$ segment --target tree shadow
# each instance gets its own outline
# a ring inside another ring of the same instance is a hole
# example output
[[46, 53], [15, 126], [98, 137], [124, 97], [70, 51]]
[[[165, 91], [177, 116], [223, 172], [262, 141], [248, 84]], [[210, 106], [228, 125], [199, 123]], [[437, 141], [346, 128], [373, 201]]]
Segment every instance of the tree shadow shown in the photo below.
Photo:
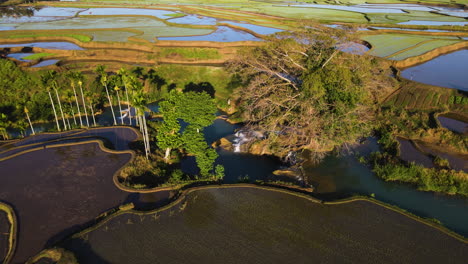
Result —
[[184, 94], [186, 92], [192, 92], [190, 91], [201, 93], [201, 92], [205, 92], [211, 96], [213, 99], [215, 95], [215, 88], [208, 82], [201, 82], [197, 84], [190, 82], [189, 84], [185, 85], [185, 87], [183, 90]]

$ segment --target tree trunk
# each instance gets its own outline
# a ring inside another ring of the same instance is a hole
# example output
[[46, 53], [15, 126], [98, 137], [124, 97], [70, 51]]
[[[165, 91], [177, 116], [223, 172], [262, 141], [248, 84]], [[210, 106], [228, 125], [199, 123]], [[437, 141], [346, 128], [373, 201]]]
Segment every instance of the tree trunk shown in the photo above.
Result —
[[94, 111], [92, 106], [92, 102], [90, 105], [90, 110], [91, 108], [92, 115], [94, 126], [96, 126], [96, 123]]
[[54, 89], [56, 94], [57, 99], [59, 104], [59, 106], [61, 113], [62, 119], [64, 126], [64, 130], [68, 129], [67, 128], [66, 122], [63, 111], [60, 100], [57, 89]]
[[122, 112], [122, 110], [120, 100], [119, 92], [118, 90], [116, 91], [117, 95], [118, 101], [120, 113], [121, 121], [122, 126], [124, 123]]
[[71, 127], [70, 122], [68, 117], [67, 120], [67, 121], [69, 129], [71, 129]]
[[112, 105], [111, 99], [109, 94], [107, 85], [105, 85], [106, 92], [109, 103], [110, 108], [112, 113], [113, 121], [114, 119], [114, 125], [118, 124], [117, 123], [115, 116], [115, 115]]
[[59, 124], [57, 115], [55, 107], [50, 91], [48, 91], [48, 92], [51, 102], [54, 114], [57, 126], [58, 131], [61, 131]]
[[164, 159], [167, 164], [170, 155], [171, 149], [172, 148], [166, 148], [165, 153]]
[[30, 117], [27, 111], [26, 110], [26, 115], [31, 128], [32, 134], [35, 135], [35, 133], [32, 123], [30, 119]]
[[87, 123], [87, 127], [89, 127], [89, 121], [87, 112], [86, 105], [83, 92], [82, 88], [82, 84], [80, 82], [80, 89], [83, 103], [83, 107], [85, 112], [86, 122]]
[[78, 100], [75, 87], [76, 86], [72, 85], [73, 91], [74, 91], [75, 99], [78, 111], [79, 119], [80, 123], [80, 127], [83, 127], [83, 121], [82, 123], [81, 113]]
[[128, 115], [129, 121], [130, 126], [132, 126], [132, 122], [131, 109], [128, 93], [127, 86], [125, 85], [126, 98], [127, 102]]
[[74, 121], [75, 127], [77, 124], [76, 118], [73, 108], [72, 103], [70, 100], [70, 105], [72, 114]]
[[150, 147], [149, 140], [148, 131], [147, 127], [146, 120], [145, 116], [143, 114], [143, 119], [145, 134], [146, 138], [147, 150], [146, 149], [147, 153], [147, 157], [149, 156], [150, 152]]

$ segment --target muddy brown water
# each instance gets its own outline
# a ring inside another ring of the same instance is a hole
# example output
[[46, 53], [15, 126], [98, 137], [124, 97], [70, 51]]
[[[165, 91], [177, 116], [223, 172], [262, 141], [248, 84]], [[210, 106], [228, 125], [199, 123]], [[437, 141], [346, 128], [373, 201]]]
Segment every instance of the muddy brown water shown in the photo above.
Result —
[[130, 195], [120, 190], [114, 185], [112, 177], [116, 170], [122, 167], [131, 158], [131, 154], [112, 154], [102, 151], [96, 142], [82, 145], [61, 147], [40, 150], [21, 155], [12, 159], [0, 162], [0, 175], [1, 185], [0, 200], [6, 201], [13, 206], [19, 221], [19, 229], [18, 246], [12, 263], [21, 263], [37, 253], [44, 247], [62, 238], [105, 211], [126, 202], [130, 199]]
[[468, 257], [468, 245], [438, 230], [393, 211], [367, 201], [361, 201], [337, 205], [326, 205], [314, 203], [299, 197], [277, 192], [246, 188], [200, 190], [189, 194], [185, 201], [166, 211], [144, 215], [125, 214], [114, 218], [99, 228], [72, 240], [67, 241], [62, 245], [76, 254], [80, 263], [247, 263], [353, 263], [463, 263]]

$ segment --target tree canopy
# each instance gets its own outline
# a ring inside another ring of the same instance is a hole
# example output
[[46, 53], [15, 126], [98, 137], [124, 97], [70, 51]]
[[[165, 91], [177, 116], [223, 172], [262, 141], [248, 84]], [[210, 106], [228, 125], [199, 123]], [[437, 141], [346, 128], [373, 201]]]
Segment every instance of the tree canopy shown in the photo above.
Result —
[[344, 52], [346, 46], [354, 43], [343, 32], [332, 29], [319, 29], [309, 26], [298, 32], [285, 32], [270, 38], [266, 45], [244, 49], [229, 65], [232, 72], [240, 76], [245, 84], [237, 93], [238, 103], [242, 116], [250, 128], [263, 131], [268, 135], [266, 139], [271, 152], [284, 157], [289, 151], [307, 148], [316, 153], [327, 151], [346, 142], [351, 142], [370, 133], [378, 100], [388, 93], [393, 85], [390, 69], [383, 69], [378, 61], [365, 55]]

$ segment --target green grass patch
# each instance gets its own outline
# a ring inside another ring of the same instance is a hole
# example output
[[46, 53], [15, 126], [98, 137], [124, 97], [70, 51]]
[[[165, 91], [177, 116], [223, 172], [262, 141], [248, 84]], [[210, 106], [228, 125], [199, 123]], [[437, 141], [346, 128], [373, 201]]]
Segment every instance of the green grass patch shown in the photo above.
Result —
[[188, 59], [221, 59], [222, 57], [218, 50], [213, 48], [163, 48], [159, 53], [160, 58], [161, 57], [172, 58], [176, 58], [180, 57]]
[[174, 13], [172, 14], [165, 14], [163, 15], [171, 18], [173, 18], [182, 17], [186, 15], [182, 13]]
[[81, 42], [89, 42], [93, 39], [92, 38], [91, 36], [77, 34], [73, 34], [53, 33], [43, 33], [45, 34], [37, 33], [32, 33], [28, 34], [15, 34], [6, 36], [6, 38], [12, 39], [19, 38], [27, 38], [46, 37], [68, 37], [73, 38]]
[[56, 55], [53, 53], [37, 53], [24, 57], [23, 58], [23, 59], [30, 60], [38, 60], [38, 59], [46, 57]]

